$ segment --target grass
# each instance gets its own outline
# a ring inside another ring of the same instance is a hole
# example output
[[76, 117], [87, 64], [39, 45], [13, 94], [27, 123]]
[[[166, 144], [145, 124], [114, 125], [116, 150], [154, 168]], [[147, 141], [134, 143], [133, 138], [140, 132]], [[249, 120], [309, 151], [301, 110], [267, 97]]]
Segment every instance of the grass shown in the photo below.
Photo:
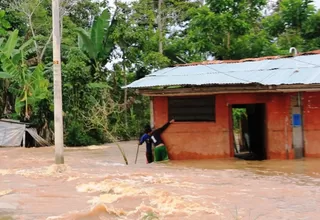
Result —
[[159, 218], [156, 213], [155, 213], [151, 211], [149, 212], [147, 212], [142, 218], [142, 220], [158, 220]]

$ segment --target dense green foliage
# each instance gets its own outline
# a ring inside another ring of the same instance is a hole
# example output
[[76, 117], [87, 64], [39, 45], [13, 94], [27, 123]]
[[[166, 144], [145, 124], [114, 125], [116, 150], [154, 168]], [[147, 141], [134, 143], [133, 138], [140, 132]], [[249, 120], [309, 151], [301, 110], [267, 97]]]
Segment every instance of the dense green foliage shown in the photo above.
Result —
[[241, 121], [243, 118], [247, 118], [247, 116], [246, 109], [244, 108], [234, 108], [232, 109], [233, 119], [232, 117], [233, 123], [233, 128], [235, 131], [239, 131], [239, 130], [241, 126]]
[[[320, 48], [320, 11], [315, 8], [311, 0], [282, 0], [271, 6], [267, 0], [208, 0], [205, 4], [201, 1], [179, 0], [137, 0], [130, 3], [118, 1], [114, 8], [109, 8], [106, 1], [81, 0], [63, 0], [61, 4], [63, 103], [65, 130], [65, 141], [67, 145], [76, 146], [102, 143], [106, 141], [125, 140], [138, 137], [143, 126], [149, 122], [149, 102], [147, 97], [142, 97], [120, 87], [144, 76], [154, 70], [179, 63], [201, 61], [213, 57], [217, 59], [239, 59], [249, 57], [288, 54], [290, 47], [295, 47], [301, 52]], [[20, 0], [8, 1], [0, 0], [0, 103], [1, 117], [14, 118], [35, 123], [41, 135], [52, 141], [53, 119], [53, 97], [51, 11], [51, 0]], [[234, 118], [237, 122], [242, 112], [234, 113]]]

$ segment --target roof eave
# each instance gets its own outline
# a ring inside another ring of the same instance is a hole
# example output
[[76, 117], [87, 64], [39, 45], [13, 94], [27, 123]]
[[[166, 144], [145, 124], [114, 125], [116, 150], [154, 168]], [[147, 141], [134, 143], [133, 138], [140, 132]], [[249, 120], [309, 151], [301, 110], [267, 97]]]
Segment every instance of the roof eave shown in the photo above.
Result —
[[295, 85], [276, 85], [242, 86], [222, 86], [216, 87], [212, 86], [208, 87], [197, 87], [183, 88], [169, 89], [163, 88], [165, 89], [141, 88], [136, 88], [137, 92], [145, 96], [184, 96], [207, 95], [219, 94], [240, 93], [274, 93], [278, 92], [282, 93], [289, 92], [313, 92], [320, 91], [320, 84], [305, 85], [303, 84], [297, 84]]

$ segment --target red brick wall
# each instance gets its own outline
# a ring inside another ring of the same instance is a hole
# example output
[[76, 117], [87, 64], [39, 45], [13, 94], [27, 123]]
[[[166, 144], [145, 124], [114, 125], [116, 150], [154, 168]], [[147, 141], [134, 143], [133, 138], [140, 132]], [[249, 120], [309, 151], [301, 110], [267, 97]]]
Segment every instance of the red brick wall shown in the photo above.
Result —
[[285, 94], [274, 94], [266, 106], [267, 110], [267, 119], [266, 117], [267, 125], [267, 137], [268, 135], [267, 144], [267, 158], [270, 159], [288, 159], [286, 158], [294, 159], [294, 151], [292, 147], [292, 132], [291, 109], [291, 95], [287, 93]]
[[[197, 123], [179, 122], [172, 124], [164, 134], [163, 137], [164, 141], [168, 147], [169, 155], [171, 159], [190, 159], [213, 158], [224, 158], [230, 156], [228, 118], [228, 107], [226, 104], [224, 96], [216, 96], [216, 122], [203, 122]], [[155, 126], [158, 127], [168, 121], [168, 113], [167, 98], [154, 98], [154, 118]]]
[[[263, 94], [232, 94], [216, 95], [216, 122], [177, 122], [173, 124], [164, 132], [163, 137], [164, 141], [168, 148], [169, 155], [171, 159], [198, 159], [225, 158], [233, 156], [233, 149], [230, 138], [230, 133], [231, 124], [229, 114], [231, 104], [243, 104], [266, 103], [266, 125], [267, 135], [266, 133], [267, 155], [268, 159], [278, 159], [293, 158], [292, 141], [292, 135], [290, 111], [290, 94], [274, 93], [265, 93]], [[154, 121], [156, 128], [167, 122], [168, 118], [168, 102], [166, 97], [154, 97]], [[285, 147], [288, 146], [288, 154]]]
[[320, 92], [313, 92], [311, 93], [307, 92], [303, 94], [303, 99], [304, 129], [305, 151], [305, 157], [320, 157]]

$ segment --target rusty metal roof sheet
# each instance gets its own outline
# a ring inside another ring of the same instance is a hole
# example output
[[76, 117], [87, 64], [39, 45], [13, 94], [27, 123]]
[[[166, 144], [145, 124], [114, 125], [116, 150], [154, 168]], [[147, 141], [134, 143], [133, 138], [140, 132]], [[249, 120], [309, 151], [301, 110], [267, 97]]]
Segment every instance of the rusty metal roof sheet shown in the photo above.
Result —
[[254, 83], [264, 85], [280, 85], [303, 84], [316, 84], [320, 83], [320, 54], [311, 52], [306, 55], [284, 58], [283, 57], [273, 58], [268, 57], [267, 59], [258, 58], [253, 61], [250, 59], [245, 59], [240, 62], [232, 62], [228, 61], [223, 63], [209, 64], [203, 63], [184, 65], [162, 69], [147, 76], [128, 85], [127, 88], [145, 88], [171, 86], [189, 86], [212, 85], [217, 84], [221, 85], [226, 84], [250, 84]]

